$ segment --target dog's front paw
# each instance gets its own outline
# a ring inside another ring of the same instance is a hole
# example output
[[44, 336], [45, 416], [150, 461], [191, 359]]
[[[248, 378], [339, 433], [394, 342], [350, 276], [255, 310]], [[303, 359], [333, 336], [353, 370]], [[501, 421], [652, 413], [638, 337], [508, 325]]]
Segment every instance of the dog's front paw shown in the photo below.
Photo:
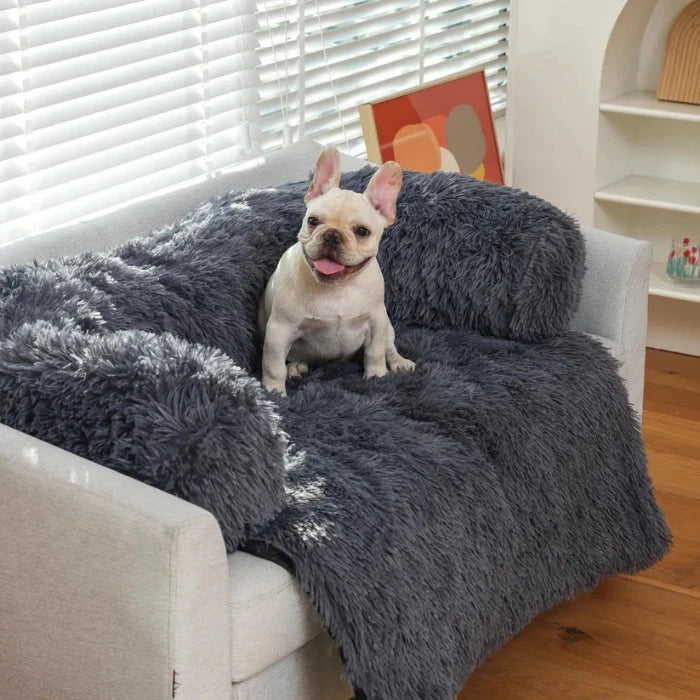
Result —
[[415, 368], [415, 362], [397, 355], [395, 358], [390, 358], [388, 361], [389, 367], [392, 372], [403, 371], [408, 372], [412, 372]]
[[263, 385], [266, 390], [270, 392], [276, 392], [285, 397], [287, 396], [286, 391], [285, 382], [280, 383], [272, 381], [264, 381]]
[[386, 375], [387, 371], [386, 364], [379, 365], [365, 368], [364, 376], [365, 378], [376, 377], [382, 377]]

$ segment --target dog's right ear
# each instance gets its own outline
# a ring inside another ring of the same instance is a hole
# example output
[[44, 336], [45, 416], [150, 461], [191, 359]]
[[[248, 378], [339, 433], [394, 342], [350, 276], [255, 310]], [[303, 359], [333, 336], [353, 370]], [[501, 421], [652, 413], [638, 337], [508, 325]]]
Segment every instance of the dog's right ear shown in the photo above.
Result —
[[320, 155], [317, 161], [313, 179], [304, 198], [305, 203], [323, 194], [333, 187], [338, 187], [340, 183], [340, 155], [336, 148], [332, 147], [324, 150]]

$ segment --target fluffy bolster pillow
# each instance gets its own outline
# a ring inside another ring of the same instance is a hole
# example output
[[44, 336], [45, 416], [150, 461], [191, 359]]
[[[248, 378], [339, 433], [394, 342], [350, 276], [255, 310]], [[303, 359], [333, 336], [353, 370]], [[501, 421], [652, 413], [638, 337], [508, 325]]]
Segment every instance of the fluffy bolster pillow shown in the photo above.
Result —
[[219, 351], [190, 343], [169, 334], [157, 336], [143, 331], [123, 331], [94, 334], [77, 329], [68, 318], [56, 325], [43, 321], [23, 324], [0, 343], [0, 421], [205, 508], [219, 520], [228, 551], [234, 551], [246, 535], [248, 528], [270, 519], [282, 506], [284, 499], [284, 456], [287, 442], [272, 403], [266, 400], [259, 384]]

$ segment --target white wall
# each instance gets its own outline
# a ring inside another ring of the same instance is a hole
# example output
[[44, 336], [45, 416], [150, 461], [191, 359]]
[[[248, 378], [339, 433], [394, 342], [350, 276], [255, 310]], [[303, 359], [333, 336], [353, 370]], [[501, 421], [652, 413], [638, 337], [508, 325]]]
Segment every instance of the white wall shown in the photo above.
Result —
[[550, 201], [574, 216], [583, 224], [592, 225], [594, 206], [592, 193], [595, 189], [597, 133], [602, 68], [608, 40], [617, 19], [628, 0], [512, 0], [509, 42], [506, 179], [509, 185], [525, 189]]

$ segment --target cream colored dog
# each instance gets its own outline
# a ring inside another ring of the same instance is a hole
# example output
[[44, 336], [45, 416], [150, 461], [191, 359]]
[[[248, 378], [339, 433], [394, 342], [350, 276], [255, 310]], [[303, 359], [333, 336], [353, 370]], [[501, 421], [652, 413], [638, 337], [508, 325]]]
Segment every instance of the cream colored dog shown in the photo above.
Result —
[[395, 162], [384, 163], [373, 176], [363, 194], [340, 189], [340, 159], [337, 149], [328, 148], [319, 156], [311, 185], [304, 199], [308, 206], [296, 243], [285, 252], [267, 285], [259, 310], [259, 325], [264, 342], [263, 355], [263, 384], [269, 390], [285, 394], [285, 382], [288, 377], [299, 376], [308, 370], [309, 365], [348, 358], [364, 347], [364, 373], [366, 377], [383, 376], [390, 370], [412, 370], [415, 363], [400, 356], [395, 347], [394, 332], [384, 304], [384, 281], [376, 256], [384, 228], [395, 220], [397, 198], [402, 182], [401, 167]]

